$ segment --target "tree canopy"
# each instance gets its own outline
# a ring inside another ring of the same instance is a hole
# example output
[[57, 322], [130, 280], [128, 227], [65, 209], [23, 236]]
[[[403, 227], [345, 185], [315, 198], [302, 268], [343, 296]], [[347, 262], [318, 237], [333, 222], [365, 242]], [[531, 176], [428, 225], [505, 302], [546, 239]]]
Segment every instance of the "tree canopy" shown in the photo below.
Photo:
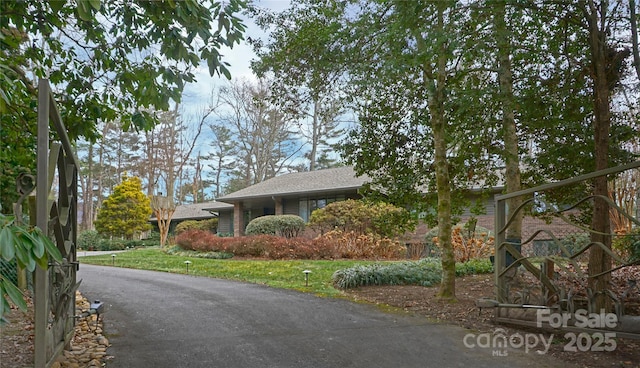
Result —
[[[628, 8], [625, 4], [590, 0], [543, 3], [482, 0], [466, 2], [451, 0], [320, 1], [306, 0], [293, 4], [285, 17], [263, 17], [270, 25], [278, 27], [263, 56], [263, 65], [293, 65], [286, 82], [307, 85], [313, 76], [335, 75], [340, 78], [327, 78], [327, 85], [342, 77], [341, 90], [360, 123], [340, 146], [346, 160], [374, 180], [371, 187], [393, 203], [424, 209], [429, 219], [439, 227], [439, 240], [443, 250], [443, 273], [452, 275], [450, 228], [460, 210], [470, 204], [464, 202], [465, 191], [507, 182], [507, 191], [588, 172], [633, 159], [627, 144], [637, 136], [637, 94], [632, 87], [637, 86], [637, 75], [630, 74], [629, 51], [633, 47], [629, 34]], [[452, 277], [443, 277], [440, 296], [453, 297]], [[606, 185], [596, 184], [592, 193], [606, 195]], [[606, 232], [597, 214], [592, 225], [598, 231]], [[508, 233], [519, 237], [520, 230], [515, 225]], [[321, 32], [312, 30], [319, 24], [323, 25]]]
[[[99, 135], [97, 122], [116, 121], [122, 129], [149, 130], [157, 122], [148, 109], [168, 110], [172, 101], [178, 103], [185, 84], [195, 81], [194, 69], [206, 62], [211, 75], [219, 74], [231, 78], [221, 50], [225, 47], [232, 47], [242, 40], [245, 27], [237, 16], [246, 6], [244, 0], [210, 1], [185, 0], [181, 1], [105, 1], [95, 0], [74, 2], [26, 0], [0, 2], [0, 125], [3, 148], [0, 160], [2, 171], [2, 209], [8, 210], [13, 199], [10, 193], [16, 172], [30, 169], [34, 160], [36, 84], [38, 78], [49, 78], [70, 138], [84, 137], [94, 141]], [[9, 155], [4, 148], [11, 148]]]

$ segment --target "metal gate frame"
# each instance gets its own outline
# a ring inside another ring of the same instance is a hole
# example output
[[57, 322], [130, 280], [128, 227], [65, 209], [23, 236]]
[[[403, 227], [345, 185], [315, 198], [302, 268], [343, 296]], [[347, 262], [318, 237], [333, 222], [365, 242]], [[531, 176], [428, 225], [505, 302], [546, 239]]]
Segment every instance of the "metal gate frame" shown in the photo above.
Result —
[[[545, 232], [557, 241], [554, 235], [545, 230], [537, 230], [530, 239], [522, 239], [522, 244], [516, 244], [511, 240], [506, 238], [506, 232], [509, 225], [514, 219], [517, 212], [523, 211], [525, 206], [530, 205], [535, 199], [535, 194], [541, 192], [590, 180], [599, 177], [615, 174], [640, 167], [640, 160], [632, 163], [602, 170], [568, 179], [494, 197], [496, 208], [495, 217], [495, 261], [494, 266], [496, 307], [495, 312], [495, 321], [503, 323], [524, 325], [535, 328], [537, 324], [530, 321], [509, 317], [508, 312], [510, 308], [518, 308], [509, 297], [509, 286], [507, 280], [517, 268], [522, 267], [536, 278], [540, 283], [542, 288], [556, 294], [560, 292], [553, 279], [553, 270], [545, 270], [544, 264], [539, 268], [531, 263], [528, 258], [523, 255], [518, 246], [531, 242], [536, 235]], [[574, 258], [585, 252], [591, 247], [600, 246], [615, 260], [622, 264], [621, 259], [611, 250], [598, 243], [591, 243], [573, 255], [568, 253], [563, 249], [562, 256], [574, 263]], [[512, 198], [530, 196], [520, 206], [512, 211], [511, 218], [507, 219], [507, 200]], [[620, 211], [636, 225], [640, 227], [640, 221], [622, 210], [608, 198], [603, 198], [612, 206]], [[640, 338], [640, 331], [633, 331], [629, 333], [619, 332], [618, 335], [633, 338]], [[519, 308], [551, 308], [543, 305], [523, 305]], [[580, 201], [584, 201], [595, 196], [590, 196]], [[628, 266], [623, 264], [620, 268]]]
[[[69, 344], [74, 333], [75, 323], [75, 293], [79, 285], [76, 279], [78, 264], [76, 254], [77, 228], [77, 195], [79, 166], [54, 99], [47, 79], [40, 79], [38, 85], [37, 175], [35, 210], [35, 224], [47, 235], [52, 237], [64, 260], [60, 264], [50, 261], [48, 269], [36, 267], [34, 281], [35, 327], [35, 355], [34, 360], [36, 368], [50, 367], [65, 347]], [[57, 141], [50, 142], [50, 125], [57, 136]], [[57, 177], [56, 188], [53, 183]]]

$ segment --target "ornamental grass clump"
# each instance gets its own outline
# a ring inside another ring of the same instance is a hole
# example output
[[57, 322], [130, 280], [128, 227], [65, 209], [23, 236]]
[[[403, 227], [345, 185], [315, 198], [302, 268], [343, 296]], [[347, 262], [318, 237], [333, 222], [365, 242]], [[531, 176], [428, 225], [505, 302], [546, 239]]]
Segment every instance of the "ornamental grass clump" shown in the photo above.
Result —
[[[418, 261], [410, 261], [385, 264], [360, 265], [337, 271], [332, 275], [334, 287], [342, 289], [353, 288], [362, 286], [383, 285], [415, 285], [428, 287], [438, 284], [441, 280], [442, 269], [440, 260], [435, 258], [425, 258]], [[469, 262], [456, 264], [456, 275], [460, 276], [472, 274], [482, 274], [492, 272], [492, 265], [488, 259], [484, 260], [477, 259]]]
[[361, 286], [382, 285], [413, 285], [430, 286], [440, 282], [441, 268], [439, 259], [426, 258], [418, 261], [411, 261], [388, 264], [377, 264], [362, 266], [357, 266], [350, 268], [336, 271], [333, 275], [333, 282], [336, 287], [341, 289], [352, 288]]

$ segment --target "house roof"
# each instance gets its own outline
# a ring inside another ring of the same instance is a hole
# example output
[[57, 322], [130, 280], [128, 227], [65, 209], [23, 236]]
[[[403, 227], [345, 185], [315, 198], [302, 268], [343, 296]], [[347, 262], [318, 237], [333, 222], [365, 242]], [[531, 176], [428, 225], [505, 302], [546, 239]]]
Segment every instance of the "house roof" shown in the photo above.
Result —
[[[176, 206], [175, 212], [173, 213], [172, 220], [196, 219], [206, 219], [215, 217], [217, 216], [211, 212], [215, 212], [233, 207], [233, 205], [227, 203], [213, 202], [203, 203], [180, 205]], [[152, 214], [152, 221], [156, 221], [155, 214]]]
[[284, 174], [218, 198], [219, 201], [232, 202], [242, 200], [275, 196], [308, 194], [349, 190], [357, 190], [370, 180], [366, 175], [357, 177], [355, 172], [351, 166], [340, 167], [314, 171]]

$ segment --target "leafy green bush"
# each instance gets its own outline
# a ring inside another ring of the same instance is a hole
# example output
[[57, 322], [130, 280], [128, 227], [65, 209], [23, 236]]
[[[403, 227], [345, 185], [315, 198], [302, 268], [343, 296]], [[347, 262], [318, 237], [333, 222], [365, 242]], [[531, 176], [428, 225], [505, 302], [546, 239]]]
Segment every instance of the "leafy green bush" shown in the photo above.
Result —
[[410, 213], [404, 209], [385, 203], [370, 203], [360, 200], [350, 200], [352, 199], [332, 203], [323, 208], [313, 211], [309, 223], [311, 227], [323, 233], [334, 230], [340, 230], [345, 233], [350, 232], [354, 232], [360, 234], [375, 234], [386, 237], [392, 238], [403, 234], [415, 228], [415, 223], [411, 218]]
[[485, 274], [494, 272], [493, 266], [490, 259], [472, 259], [468, 261], [463, 263], [456, 263], [455, 269], [456, 271], [456, 276], [461, 276], [477, 274]]
[[640, 260], [640, 227], [632, 230], [630, 234], [615, 236], [612, 247], [617, 251], [622, 254], [626, 261], [631, 262]]
[[147, 238], [143, 240], [150, 241], [152, 240], [159, 244], [160, 238], [160, 233], [157, 231], [150, 231], [148, 234]]
[[[571, 234], [566, 236], [559, 240], [561, 244], [565, 247], [568, 252], [573, 255], [586, 246], [591, 243], [590, 235], [585, 232], [581, 233]], [[556, 246], [557, 250], [556, 250], [558, 254], [562, 254], [561, 248]]]
[[247, 226], [245, 230], [245, 235], [275, 235], [282, 236], [286, 238], [291, 238], [296, 237], [305, 230], [305, 222], [301, 217], [293, 215], [268, 215], [253, 219]]
[[[62, 263], [62, 255], [56, 246], [49, 237], [42, 233], [40, 229], [36, 227], [29, 227], [15, 224], [13, 216], [5, 216], [0, 213], [0, 258], [6, 262], [10, 263], [15, 261], [17, 266], [25, 269], [29, 272], [33, 272], [37, 266], [47, 270], [50, 262], [55, 262]], [[0, 273], [0, 325], [6, 323], [5, 315], [9, 313], [10, 309], [9, 300], [11, 301], [23, 311], [27, 311], [27, 305], [22, 293], [12, 279]]]
[[100, 240], [97, 246], [96, 250], [101, 251], [107, 251], [122, 250], [126, 249], [125, 240], [119, 240], [121, 239], [114, 240], [104, 239], [100, 239]]
[[[440, 260], [433, 258], [425, 258], [418, 261], [408, 261], [389, 264], [378, 264], [363, 266], [361, 265], [346, 269], [336, 271], [333, 276], [333, 282], [336, 287], [342, 289], [373, 285], [408, 285], [431, 286], [440, 282], [442, 270]], [[456, 276], [472, 274], [488, 273], [492, 272], [492, 265], [488, 259], [482, 260], [478, 259], [464, 263], [456, 263]]]
[[100, 243], [101, 237], [97, 231], [93, 230], [87, 230], [78, 234], [77, 241], [77, 248], [84, 250], [90, 250], [97, 249]]
[[183, 221], [178, 224], [175, 229], [175, 234], [178, 235], [188, 230], [204, 230], [209, 231], [215, 233], [218, 225], [218, 221], [217, 217], [212, 219], [202, 220], [189, 220]]

